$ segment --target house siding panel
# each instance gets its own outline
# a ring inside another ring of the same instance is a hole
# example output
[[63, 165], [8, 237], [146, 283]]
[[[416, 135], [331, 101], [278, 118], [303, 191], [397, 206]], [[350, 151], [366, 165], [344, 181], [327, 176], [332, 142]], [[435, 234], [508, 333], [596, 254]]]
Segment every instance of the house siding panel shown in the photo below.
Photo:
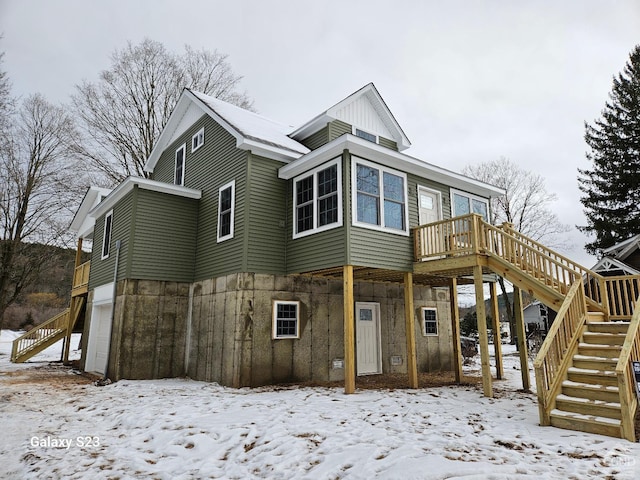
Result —
[[116, 241], [121, 240], [121, 247], [119, 259], [118, 276], [118, 280], [125, 278], [127, 262], [130, 251], [130, 239], [131, 223], [134, 217], [134, 192], [132, 191], [126, 195], [114, 206], [113, 211], [112, 229], [110, 253], [109, 257], [101, 260], [104, 229], [105, 214], [96, 219], [91, 260], [91, 266], [89, 284], [89, 289], [112, 282], [114, 274], [116, 253]]
[[135, 234], [130, 273], [130, 278], [143, 279], [151, 279], [181, 282], [189, 282], [193, 280], [195, 258], [198, 206], [197, 200], [139, 189], [136, 205]]
[[328, 125], [329, 129], [329, 141], [332, 141], [341, 136], [345, 134], [352, 134], [352, 125], [347, 123], [340, 120], [334, 120]]
[[249, 190], [250, 194], [247, 231], [247, 250], [245, 271], [263, 273], [281, 274], [285, 272], [286, 219], [287, 215], [286, 207], [287, 203], [287, 181], [278, 178], [278, 170], [283, 164], [272, 159], [251, 155], [249, 159]]
[[314, 150], [329, 142], [329, 126], [327, 126], [306, 138], [301, 141], [301, 143], [311, 150]]
[[393, 150], [398, 151], [397, 144], [395, 141], [382, 137], [379, 137], [379, 143], [380, 145]]

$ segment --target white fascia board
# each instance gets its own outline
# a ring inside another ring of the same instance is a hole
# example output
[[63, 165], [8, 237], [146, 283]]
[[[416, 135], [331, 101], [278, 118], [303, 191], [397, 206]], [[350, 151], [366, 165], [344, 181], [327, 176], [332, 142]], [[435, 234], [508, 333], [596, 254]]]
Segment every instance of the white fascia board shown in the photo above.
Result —
[[238, 142], [236, 146], [240, 149], [250, 151], [258, 155], [281, 161], [285, 163], [289, 163], [301, 157], [303, 154], [291, 151], [291, 150], [266, 145], [260, 142], [245, 138]]
[[186, 198], [200, 199], [202, 195], [202, 191], [172, 184], [150, 180], [140, 177], [128, 177], [105, 198], [105, 199], [89, 212], [89, 215], [96, 218], [110, 210], [120, 200], [136, 186], [139, 188], [156, 192], [168, 194]]
[[403, 172], [414, 174], [460, 190], [487, 198], [491, 198], [506, 194], [503, 189], [485, 183], [425, 162], [416, 158], [386, 148], [350, 134], [345, 134], [333, 141], [309, 153], [279, 169], [279, 178], [290, 179], [331, 159], [346, 149], [353, 154]]
[[93, 221], [88, 221], [90, 211], [96, 204], [99, 195], [106, 198], [113, 190], [101, 187], [90, 186], [87, 190], [69, 226], [68, 231], [75, 233], [77, 238], [84, 238], [93, 231]]
[[302, 139], [307, 138], [311, 135], [315, 133], [326, 126], [330, 122], [336, 119], [326, 114], [328, 113], [323, 112], [290, 133], [288, 136], [293, 139]]

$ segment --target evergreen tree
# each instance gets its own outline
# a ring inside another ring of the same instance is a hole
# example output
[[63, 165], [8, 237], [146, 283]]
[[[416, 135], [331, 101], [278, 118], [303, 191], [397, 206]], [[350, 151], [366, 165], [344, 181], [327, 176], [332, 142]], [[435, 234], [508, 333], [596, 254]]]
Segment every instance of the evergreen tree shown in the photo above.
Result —
[[591, 125], [585, 122], [585, 139], [590, 149], [587, 153], [587, 158], [592, 164], [592, 168], [580, 170], [579, 184], [581, 191], [585, 194], [581, 199], [587, 219], [587, 225], [579, 227], [581, 231], [596, 235], [595, 240], [584, 247], [589, 253], [600, 254], [605, 249], [640, 232], [640, 45], [637, 45], [631, 53], [623, 72], [614, 77], [612, 90], [599, 119], [595, 120]]

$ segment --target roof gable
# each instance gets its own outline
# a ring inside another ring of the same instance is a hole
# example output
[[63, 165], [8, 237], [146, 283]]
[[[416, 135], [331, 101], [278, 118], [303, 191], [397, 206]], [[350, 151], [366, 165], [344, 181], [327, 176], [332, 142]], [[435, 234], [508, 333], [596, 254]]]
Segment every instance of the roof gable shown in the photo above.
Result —
[[111, 192], [112, 190], [95, 186], [91, 186], [87, 190], [83, 199], [75, 214], [69, 227], [69, 231], [76, 233], [76, 238], [91, 238], [95, 222], [95, 219], [89, 215], [89, 212], [101, 202], [103, 198], [107, 197]]
[[258, 154], [286, 162], [293, 160], [309, 152], [308, 148], [286, 135], [292, 127], [271, 120], [254, 113], [201, 93], [185, 89], [182, 94], [145, 165], [144, 169], [148, 172], [153, 171], [162, 153], [170, 143], [187, 130], [202, 114], [206, 114], [219, 124], [235, 138], [237, 147], [246, 150], [251, 150]]
[[300, 127], [291, 133], [290, 137], [297, 140], [302, 140], [324, 127], [327, 123], [333, 120], [341, 120], [363, 130], [395, 141], [400, 151], [404, 150], [409, 147], [411, 143], [382, 98], [373, 83], [369, 83]]
[[602, 251], [605, 255], [614, 257], [620, 260], [625, 260], [632, 253], [640, 248], [640, 234], [632, 237], [616, 244]]

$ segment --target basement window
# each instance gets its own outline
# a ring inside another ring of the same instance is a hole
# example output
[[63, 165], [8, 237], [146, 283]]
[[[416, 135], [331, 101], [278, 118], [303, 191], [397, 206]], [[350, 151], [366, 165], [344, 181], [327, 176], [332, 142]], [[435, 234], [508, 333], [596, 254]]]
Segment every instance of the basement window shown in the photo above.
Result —
[[299, 338], [299, 323], [300, 301], [274, 301], [273, 306], [273, 330], [272, 335], [273, 339]]
[[423, 336], [438, 336], [437, 312], [437, 308], [422, 307], [421, 312], [423, 331]]
[[192, 138], [192, 153], [199, 149], [204, 143], [204, 128], [203, 126]]
[[102, 254], [101, 259], [105, 259], [109, 257], [110, 251], [110, 246], [112, 235], [112, 229], [113, 209], [105, 215], [103, 235]]

